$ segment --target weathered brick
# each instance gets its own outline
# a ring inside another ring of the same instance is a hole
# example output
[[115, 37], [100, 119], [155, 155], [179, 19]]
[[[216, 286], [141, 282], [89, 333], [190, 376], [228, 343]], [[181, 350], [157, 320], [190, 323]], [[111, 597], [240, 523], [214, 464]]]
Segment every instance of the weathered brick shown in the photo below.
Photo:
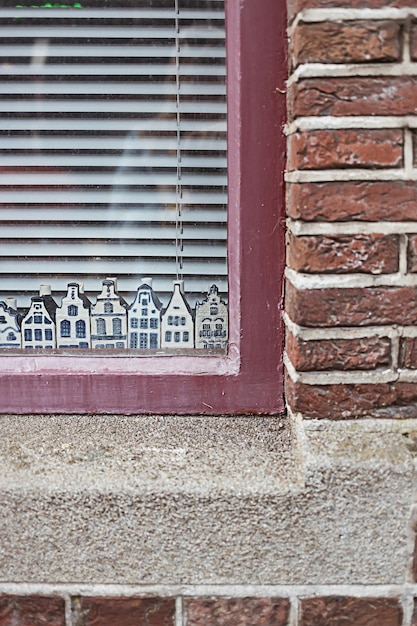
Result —
[[346, 8], [370, 8], [375, 9], [379, 8], [394, 7], [398, 8], [414, 6], [413, 0], [290, 0], [289, 5], [289, 11], [290, 15], [294, 15], [299, 11], [310, 8], [331, 8], [335, 7]]
[[104, 598], [82, 597], [73, 599], [73, 626], [139, 626], [174, 626], [175, 614], [175, 600], [164, 598]]
[[241, 598], [237, 599], [213, 598], [197, 598], [186, 601], [187, 626], [287, 626], [289, 613], [289, 603], [288, 599], [266, 598]]
[[304, 79], [291, 87], [289, 97], [289, 110], [292, 117], [305, 116], [316, 116], [331, 115], [335, 116], [378, 115], [383, 116], [417, 114], [417, 76], [407, 76], [395, 77], [389, 76], [387, 77], [370, 77], [324, 78]]
[[65, 603], [62, 598], [51, 596], [20, 596], [0, 595], [0, 626], [65, 626]]
[[290, 136], [289, 147], [289, 169], [300, 169], [309, 170], [313, 169], [354, 168], [370, 167], [375, 168], [388, 168], [401, 166], [403, 158], [403, 133], [400, 129], [388, 130], [341, 129], [343, 130], [319, 130], [294, 134]]
[[290, 282], [287, 286], [286, 304], [288, 316], [297, 324], [308, 327], [359, 326], [390, 324], [406, 324], [413, 325], [417, 323], [417, 287], [374, 287], [311, 289], [296, 289]]
[[316, 236], [288, 236], [288, 253], [287, 257], [289, 267], [301, 272], [312, 273], [332, 273], [363, 272], [378, 274], [394, 272], [398, 271], [399, 247], [399, 237], [394, 235], [385, 236], [378, 234], [371, 235], [337, 236], [324, 235]]
[[400, 345], [400, 354], [399, 363], [400, 367], [415, 369], [417, 368], [417, 338], [413, 337], [406, 337], [401, 340]]
[[292, 60], [294, 67], [300, 63], [319, 62], [338, 63], [387, 62], [399, 60], [401, 52], [400, 43], [401, 26], [397, 23], [388, 21], [362, 21], [307, 23], [300, 23], [295, 30], [293, 37], [292, 52]]
[[395, 383], [311, 385], [298, 382], [294, 383], [287, 375], [286, 384], [286, 396], [288, 405], [293, 411], [302, 413], [307, 419], [327, 419], [338, 420], [364, 418], [413, 419], [417, 417], [417, 386], [413, 383]]
[[391, 340], [386, 337], [376, 337], [347, 339], [315, 340], [305, 341], [288, 333], [286, 344], [286, 351], [295, 369], [299, 371], [344, 370], [368, 370], [391, 365]]
[[410, 37], [410, 54], [411, 58], [413, 61], [417, 60], [417, 23], [414, 23], [411, 28]]
[[291, 218], [307, 221], [344, 221], [349, 220], [372, 221], [386, 221], [417, 220], [417, 186], [414, 181], [360, 182], [345, 181], [339, 182], [292, 184], [288, 186], [288, 213]]
[[344, 626], [348, 623], [358, 626], [401, 626], [403, 613], [398, 598], [361, 598], [332, 596], [334, 597], [324, 597], [301, 599], [301, 605], [300, 626]]
[[413, 272], [417, 272], [417, 235], [412, 235], [408, 237], [407, 255], [407, 259], [408, 271]]

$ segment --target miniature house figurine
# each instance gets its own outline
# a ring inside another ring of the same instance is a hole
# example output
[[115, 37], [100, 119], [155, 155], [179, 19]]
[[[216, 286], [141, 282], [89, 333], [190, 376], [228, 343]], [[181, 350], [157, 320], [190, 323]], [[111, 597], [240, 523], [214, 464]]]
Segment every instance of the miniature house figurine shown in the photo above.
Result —
[[162, 316], [161, 329], [161, 348], [194, 348], [194, 329], [193, 316], [190, 308], [185, 298], [183, 288], [183, 281], [174, 281], [174, 290], [170, 301], [165, 311]]
[[106, 278], [102, 284], [102, 291], [97, 297], [97, 302], [91, 308], [91, 348], [127, 348], [127, 303], [117, 292], [116, 278]]
[[51, 295], [51, 289], [50, 285], [40, 285], [40, 295], [32, 297], [30, 308], [22, 322], [22, 347], [27, 349], [40, 348], [52, 349], [56, 347], [55, 320], [57, 305]]
[[6, 301], [0, 301], [0, 348], [21, 348], [21, 343], [20, 316], [17, 310], [16, 298], [7, 298]]
[[195, 347], [204, 349], [217, 348], [226, 348], [228, 340], [228, 311], [226, 303], [219, 298], [217, 285], [212, 285], [205, 300], [201, 303], [197, 302], [195, 310]]
[[62, 300], [61, 306], [56, 309], [56, 324], [57, 348], [89, 348], [91, 344], [90, 337], [90, 309], [91, 303], [85, 294], [84, 296], [82, 285], [77, 283], [70, 283], [68, 286], [67, 294]]
[[128, 310], [128, 344], [130, 348], [137, 349], [143, 349], [148, 348], [155, 349], [160, 347], [161, 343], [161, 314], [162, 304], [152, 288], [152, 278], [143, 278], [142, 283], [138, 289], [135, 299]]

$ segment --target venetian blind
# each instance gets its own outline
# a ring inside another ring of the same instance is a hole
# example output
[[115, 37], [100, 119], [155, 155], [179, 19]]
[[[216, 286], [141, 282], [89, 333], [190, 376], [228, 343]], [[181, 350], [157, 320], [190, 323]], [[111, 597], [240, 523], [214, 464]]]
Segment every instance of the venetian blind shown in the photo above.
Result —
[[166, 302], [174, 278], [184, 278], [187, 294], [198, 296], [214, 282], [224, 294], [226, 285], [226, 127], [224, 2], [217, 0], [104, 0], [12, 2], [5, 0], [0, 9], [0, 275], [0, 299], [17, 295], [19, 305], [37, 292], [40, 283], [52, 283], [53, 295], [63, 294], [69, 281], [84, 281], [86, 293], [100, 291], [100, 280], [107, 276], [117, 277], [120, 291], [125, 295], [136, 290], [142, 276], [153, 276], [155, 289]]

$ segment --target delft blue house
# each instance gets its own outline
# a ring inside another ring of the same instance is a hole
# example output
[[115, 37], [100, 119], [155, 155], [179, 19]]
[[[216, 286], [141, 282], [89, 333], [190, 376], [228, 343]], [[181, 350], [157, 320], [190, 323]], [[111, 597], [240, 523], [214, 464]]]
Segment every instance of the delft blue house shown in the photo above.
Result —
[[161, 314], [162, 304], [152, 288], [152, 278], [144, 278], [140, 286], [137, 291], [135, 299], [128, 310], [128, 344], [131, 349], [144, 349], [148, 348], [153, 349], [159, 348], [161, 344]]
[[7, 298], [6, 301], [0, 301], [0, 348], [21, 348], [21, 332], [20, 325], [21, 317], [17, 311], [17, 306], [15, 298]]
[[76, 282], [68, 284], [67, 294], [63, 297], [61, 306], [56, 311], [56, 322], [57, 348], [89, 348], [91, 345], [90, 334], [90, 308], [91, 304], [88, 298], [83, 292], [82, 285]]
[[56, 315], [57, 304], [51, 295], [51, 289], [50, 285], [41, 285], [40, 290], [40, 295], [32, 297], [30, 308], [22, 322], [22, 347], [28, 349], [52, 349], [56, 347], [55, 319]]
[[217, 348], [226, 348], [228, 341], [228, 309], [226, 303], [222, 301], [218, 293], [218, 289], [216, 285], [212, 285], [209, 291], [206, 299], [202, 302], [196, 302], [195, 313], [195, 347], [204, 349]]
[[97, 297], [96, 304], [91, 306], [91, 347], [101, 349], [108, 348], [127, 348], [127, 304], [123, 298], [117, 293], [117, 282], [115, 278], [106, 278], [102, 283], [102, 291]]

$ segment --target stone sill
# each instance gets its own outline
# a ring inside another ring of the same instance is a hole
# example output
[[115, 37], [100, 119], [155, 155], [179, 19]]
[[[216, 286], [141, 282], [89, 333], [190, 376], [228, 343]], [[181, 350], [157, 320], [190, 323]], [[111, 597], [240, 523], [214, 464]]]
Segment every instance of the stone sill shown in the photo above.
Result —
[[414, 463], [403, 431], [417, 431], [417, 423], [364, 421], [330, 423], [278, 417], [46, 416], [1, 416], [0, 456], [1, 542], [0, 581], [18, 583], [163, 585], [221, 585], [400, 584], [406, 581], [409, 564], [408, 535], [413, 494]]

